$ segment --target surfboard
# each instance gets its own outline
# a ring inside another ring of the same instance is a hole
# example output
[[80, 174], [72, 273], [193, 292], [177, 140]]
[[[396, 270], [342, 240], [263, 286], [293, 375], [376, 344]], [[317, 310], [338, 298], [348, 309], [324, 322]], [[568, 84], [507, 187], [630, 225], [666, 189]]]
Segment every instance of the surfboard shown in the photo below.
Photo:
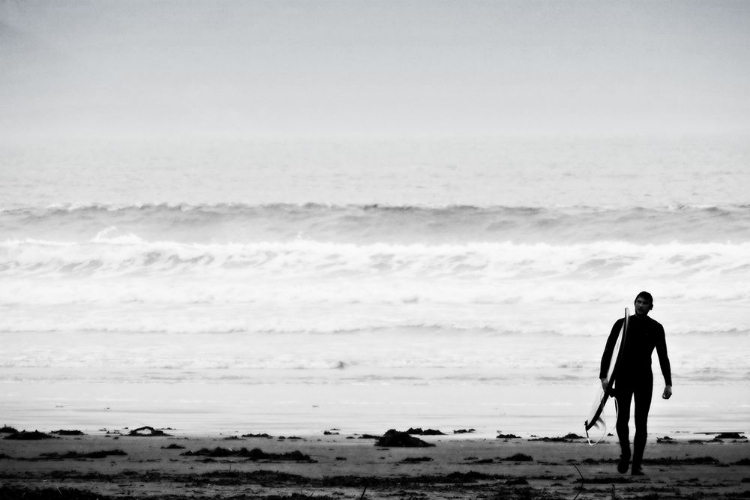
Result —
[[602, 418], [602, 414], [608, 400], [612, 395], [616, 378], [618, 363], [624, 348], [629, 320], [629, 310], [626, 308], [623, 322], [609, 361], [607, 376], [608, 383], [606, 388], [599, 387], [598, 393], [593, 405], [589, 418], [585, 422], [585, 431], [591, 445], [591, 440], [589, 436], [589, 431], [593, 428], [603, 429], [602, 436], [606, 433], [606, 424]]

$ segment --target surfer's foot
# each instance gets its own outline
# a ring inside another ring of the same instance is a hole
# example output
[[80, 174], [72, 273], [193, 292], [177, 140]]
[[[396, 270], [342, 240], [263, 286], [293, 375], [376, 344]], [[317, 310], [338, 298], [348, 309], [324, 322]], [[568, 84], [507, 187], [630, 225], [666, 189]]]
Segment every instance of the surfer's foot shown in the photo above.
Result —
[[627, 472], [629, 465], [629, 457], [625, 456], [620, 456], [620, 458], [617, 467], [618, 472], [623, 474]]
[[645, 474], [641, 469], [640, 467], [636, 467], [634, 466], [631, 472], [631, 475], [636, 476], [645, 476]]

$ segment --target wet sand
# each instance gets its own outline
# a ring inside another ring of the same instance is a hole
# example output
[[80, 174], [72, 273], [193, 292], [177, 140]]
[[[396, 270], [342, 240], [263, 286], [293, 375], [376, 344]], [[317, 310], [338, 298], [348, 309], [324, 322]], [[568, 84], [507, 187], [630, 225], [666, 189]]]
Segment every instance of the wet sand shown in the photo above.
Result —
[[269, 436], [264, 433], [198, 436], [179, 430], [167, 428], [155, 433], [145, 428], [130, 436], [131, 429], [105, 429], [89, 434], [43, 432], [0, 435], [0, 498], [7, 499], [209, 498], [307, 498], [344, 499], [419, 498], [424, 499], [525, 498], [563, 499], [624, 498], [750, 498], [750, 446], [744, 435], [721, 438], [711, 434], [682, 435], [667, 439], [654, 437], [648, 444], [642, 477], [616, 473], [617, 444], [613, 436], [593, 447], [578, 437], [484, 438], [467, 433], [412, 436], [434, 447], [378, 447], [376, 438], [383, 433], [346, 435], [334, 429], [316, 435], [294, 436]]

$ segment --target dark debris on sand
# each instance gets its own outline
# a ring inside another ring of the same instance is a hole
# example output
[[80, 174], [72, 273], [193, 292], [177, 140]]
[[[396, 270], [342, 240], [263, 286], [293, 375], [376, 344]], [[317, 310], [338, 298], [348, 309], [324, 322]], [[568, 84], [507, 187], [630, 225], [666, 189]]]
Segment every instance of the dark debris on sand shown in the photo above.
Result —
[[238, 450], [234, 450], [226, 448], [217, 447], [213, 449], [203, 448], [195, 452], [189, 451], [181, 454], [181, 456], [199, 456], [211, 458], [226, 458], [230, 457], [243, 458], [253, 461], [264, 460], [305, 462], [316, 463], [310, 456], [297, 451], [285, 453], [268, 453], [264, 452], [258, 448], [248, 450], [244, 447]]
[[3, 439], [14, 440], [35, 440], [52, 439], [56, 439], [55, 437], [49, 434], [43, 433], [36, 430], [32, 432], [28, 432], [24, 430], [24, 431], [14, 433], [7, 436]]
[[130, 431], [128, 436], [141, 437], [156, 437], [171, 436], [162, 430], [156, 429], [150, 426], [145, 426]]
[[719, 442], [723, 442], [725, 440], [732, 440], [735, 442], [747, 442], [747, 437], [741, 433], [731, 432], [725, 433], [720, 433], [714, 437], [713, 441]]
[[718, 465], [721, 463], [718, 459], [708, 456], [703, 457], [675, 458], [666, 457], [668, 458], [657, 458], [645, 459], [643, 460], [644, 464], [655, 465], [660, 465], [664, 466], [669, 465]]
[[676, 444], [676, 440], [668, 436], [663, 436], [665, 437], [657, 437], [657, 443], [662, 444]]
[[161, 447], [161, 449], [170, 450], [178, 450], [185, 449], [185, 447], [177, 444], [172, 443], [174, 444], [169, 444], [171, 445]]
[[550, 442], [565, 443], [570, 443], [574, 442], [578, 440], [584, 439], [584, 437], [573, 433], [570, 433], [563, 437], [548, 437], [528, 439], [531, 441]]
[[418, 438], [413, 437], [407, 432], [402, 432], [391, 429], [386, 432], [383, 436], [379, 438], [375, 445], [379, 447], [432, 447], [436, 445], [428, 443]]
[[405, 433], [412, 435], [427, 435], [431, 436], [438, 435], [446, 435], [442, 431], [434, 429], [428, 429], [424, 430], [421, 428], [409, 428]]
[[41, 459], [57, 460], [72, 459], [99, 459], [111, 456], [127, 456], [127, 453], [118, 449], [113, 450], [105, 450], [86, 453], [80, 453], [72, 451], [62, 454], [56, 452], [50, 453], [44, 453], [40, 455]]
[[399, 463], [410, 464], [434, 461], [433, 460], [433, 458], [427, 457], [407, 457]]
[[530, 456], [525, 454], [519, 453], [513, 455], [506, 458], [501, 459], [501, 460], [506, 461], [511, 461], [520, 462], [524, 461], [529, 462], [535, 460]]

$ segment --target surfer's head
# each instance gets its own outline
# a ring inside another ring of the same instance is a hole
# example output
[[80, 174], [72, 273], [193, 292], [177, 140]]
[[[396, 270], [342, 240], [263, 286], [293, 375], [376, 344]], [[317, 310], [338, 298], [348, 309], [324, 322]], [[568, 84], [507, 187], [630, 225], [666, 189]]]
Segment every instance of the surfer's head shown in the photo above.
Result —
[[649, 311], [653, 309], [653, 297], [649, 292], [643, 291], [636, 296], [634, 303], [635, 312], [637, 316], [644, 316], [648, 315]]

